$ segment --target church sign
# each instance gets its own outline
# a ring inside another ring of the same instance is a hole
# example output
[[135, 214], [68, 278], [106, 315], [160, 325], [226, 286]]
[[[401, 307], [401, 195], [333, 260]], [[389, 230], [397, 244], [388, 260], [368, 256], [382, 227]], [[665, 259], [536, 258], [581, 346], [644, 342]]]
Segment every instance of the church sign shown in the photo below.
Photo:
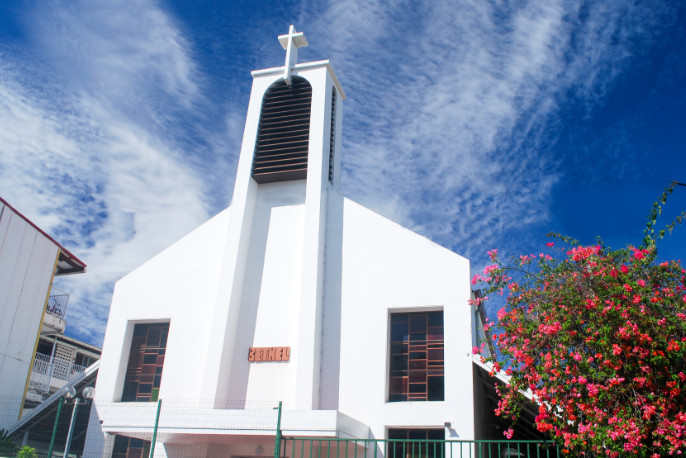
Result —
[[248, 361], [253, 362], [282, 361], [290, 361], [290, 347], [249, 347]]

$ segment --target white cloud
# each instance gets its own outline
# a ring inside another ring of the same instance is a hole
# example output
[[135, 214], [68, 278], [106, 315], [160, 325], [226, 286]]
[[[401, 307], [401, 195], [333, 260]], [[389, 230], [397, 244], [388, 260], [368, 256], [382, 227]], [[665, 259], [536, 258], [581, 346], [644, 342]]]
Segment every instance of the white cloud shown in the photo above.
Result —
[[36, 42], [36, 53], [48, 62], [57, 78], [62, 78], [71, 86], [87, 92], [101, 103], [108, 103], [108, 108], [128, 111], [129, 116], [141, 110], [154, 121], [161, 121], [155, 116], [164, 116], [162, 112], [156, 113], [149, 108], [158, 108], [154, 102], [157, 97], [188, 107], [199, 95], [199, 89], [195, 82], [196, 71], [189, 53], [188, 45], [169, 17], [152, 2], [141, 0], [127, 2], [126, 6], [106, 0], [83, 0], [64, 4], [52, 9], [37, 8], [32, 11], [30, 25], [33, 37]]
[[68, 320], [71, 329], [97, 343], [101, 340], [114, 281], [208, 218], [210, 210], [204, 201], [204, 183], [197, 170], [187, 164], [183, 149], [176, 144], [167, 110], [186, 110], [204, 102], [195, 81], [194, 68], [183, 38], [162, 11], [145, 2], [129, 2], [126, 7], [88, 1], [53, 9], [36, 8], [32, 14], [34, 53], [44, 58], [42, 66], [20, 62], [0, 68], [0, 150], [0, 193], [17, 208], [50, 233], [88, 264], [87, 274], [61, 279], [55, 284], [71, 293]]
[[344, 155], [344, 190], [355, 199], [472, 258], [482, 258], [485, 250], [501, 244], [506, 231], [544, 223], [549, 216], [552, 189], [562, 173], [551, 148], [559, 127], [558, 111], [572, 92], [591, 107], [598, 102], [627, 64], [635, 38], [650, 40], [663, 13], [655, 6], [617, 2], [583, 5], [560, 1], [513, 4], [473, 1], [427, 3], [414, 11], [409, 3], [394, 3], [395, 7], [373, 2], [346, 2], [345, 8], [333, 5], [313, 32], [321, 40], [334, 38], [332, 61], [349, 96], [345, 108]]
[[[295, 10], [312, 46], [301, 55], [330, 58], [349, 97], [345, 104], [343, 141], [344, 191], [350, 197], [477, 261], [486, 249], [502, 244], [503, 233], [546, 221], [551, 203], [550, 193], [561, 173], [552, 147], [559, 127], [558, 110], [572, 97], [594, 107], [633, 57], [637, 44], [654, 41], [667, 14], [651, 3], [534, 1], [515, 4], [474, 0], [423, 3], [350, 0], [323, 7], [315, 4]], [[226, 152], [236, 152], [241, 139], [244, 102], [219, 93], [194, 60], [193, 42], [182, 34], [177, 23], [154, 2], [138, 0], [120, 4], [103, 0], [83, 0], [64, 4], [36, 5], [26, 14], [25, 31], [30, 43], [22, 54], [6, 53], [0, 66], [0, 194], [89, 264], [88, 274], [65, 279], [63, 288], [73, 293], [69, 322], [96, 343], [101, 339], [113, 282], [190, 230], [228, 200], [236, 160]], [[203, 112], [217, 104], [223, 121], [208, 128]], [[248, 22], [240, 36], [259, 36], [261, 30]], [[278, 51], [276, 37], [258, 38]], [[226, 78], [247, 78], [248, 72]]]

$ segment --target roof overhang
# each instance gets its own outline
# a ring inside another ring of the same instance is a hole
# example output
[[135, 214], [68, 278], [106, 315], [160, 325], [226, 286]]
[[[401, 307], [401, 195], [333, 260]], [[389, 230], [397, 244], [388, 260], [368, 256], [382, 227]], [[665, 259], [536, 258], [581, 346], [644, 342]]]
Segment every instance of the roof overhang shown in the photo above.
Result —
[[55, 275], [65, 275], [85, 272], [86, 268], [86, 264], [57, 242], [54, 238], [49, 235], [11, 205], [0, 196], [0, 202], [25, 221], [40, 233], [56, 245], [59, 249], [60, 254], [57, 263]]
[[60, 247], [60, 252], [59, 257], [57, 263], [55, 275], [66, 275], [80, 273], [84, 273], [86, 269], [86, 264], [81, 261], [75, 256], [61, 246]]

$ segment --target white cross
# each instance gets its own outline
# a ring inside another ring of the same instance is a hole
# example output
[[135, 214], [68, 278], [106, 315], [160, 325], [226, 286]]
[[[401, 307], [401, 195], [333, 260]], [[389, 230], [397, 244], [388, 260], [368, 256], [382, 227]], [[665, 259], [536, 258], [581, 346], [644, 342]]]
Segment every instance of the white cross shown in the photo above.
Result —
[[297, 62], [297, 48], [308, 46], [308, 42], [303, 32], [296, 32], [294, 25], [290, 25], [288, 34], [280, 35], [278, 39], [283, 49], [286, 50], [286, 55], [284, 71], [284, 79], [289, 87], [291, 84], [291, 68], [295, 66]]

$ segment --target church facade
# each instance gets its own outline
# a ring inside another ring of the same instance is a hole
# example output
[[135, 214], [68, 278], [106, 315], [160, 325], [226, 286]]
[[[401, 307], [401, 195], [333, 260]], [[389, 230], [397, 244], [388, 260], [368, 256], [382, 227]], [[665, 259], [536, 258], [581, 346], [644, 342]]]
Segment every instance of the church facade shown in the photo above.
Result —
[[115, 287], [104, 344], [84, 456], [142, 456], [155, 438], [154, 456], [265, 456], [263, 445], [273, 443], [277, 420], [283, 436], [376, 439], [412, 437], [475, 439], [473, 386], [472, 319], [468, 260], [340, 195], [341, 114], [345, 93], [328, 61], [297, 63], [297, 50], [308, 41], [292, 27], [289, 33], [278, 38], [286, 52], [285, 66], [255, 71], [231, 206], [120, 280]]

